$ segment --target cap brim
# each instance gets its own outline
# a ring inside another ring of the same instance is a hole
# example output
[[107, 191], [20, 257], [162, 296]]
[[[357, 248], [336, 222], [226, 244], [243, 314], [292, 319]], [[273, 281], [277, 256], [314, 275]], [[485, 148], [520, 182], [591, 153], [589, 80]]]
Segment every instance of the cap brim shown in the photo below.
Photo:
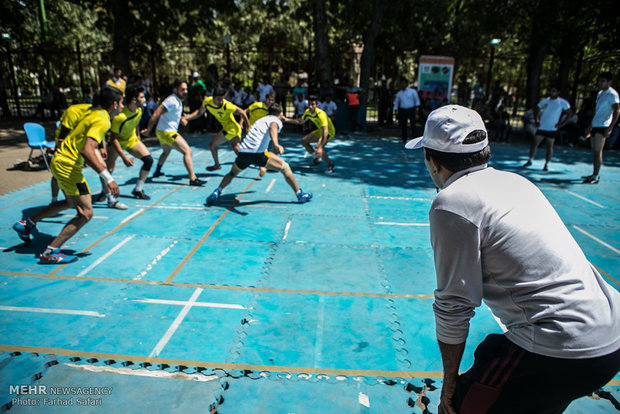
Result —
[[418, 137], [407, 142], [405, 146], [406, 149], [418, 149], [422, 147], [422, 141], [423, 137]]

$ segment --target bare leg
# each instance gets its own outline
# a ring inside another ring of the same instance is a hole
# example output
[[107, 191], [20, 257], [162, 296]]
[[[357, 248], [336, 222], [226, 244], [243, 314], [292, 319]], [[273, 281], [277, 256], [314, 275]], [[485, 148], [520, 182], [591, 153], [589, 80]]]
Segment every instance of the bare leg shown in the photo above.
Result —
[[65, 198], [65, 200], [53, 202], [47, 206], [36, 212], [33, 216], [28, 218], [33, 222], [38, 222], [44, 219], [55, 215], [63, 211], [72, 207], [72, 205]]
[[213, 137], [209, 144], [209, 148], [212, 154], [214, 162], [214, 169], [218, 169], [221, 168], [219, 161], [218, 147], [227, 140], [225, 136], [221, 131]]
[[192, 152], [191, 149], [185, 140], [181, 135], [177, 135], [177, 136], [172, 146], [178, 151], [182, 153], [184, 158], [184, 164], [189, 176], [190, 180], [194, 180], [197, 178], [194, 172], [192, 156]]
[[552, 138], [546, 138], [546, 149], [545, 168], [551, 159], [553, 154], [554, 139]]
[[603, 162], [603, 151], [606, 139], [603, 134], [597, 133], [591, 136], [591, 143], [593, 166], [593, 175], [598, 176], [599, 172]]
[[535, 135], [533, 139], [530, 147], [529, 156], [530, 159], [533, 159], [537, 150], [537, 149], [540, 144], [545, 138], [544, 136], [540, 135]]
[[50, 247], [55, 248], [59, 248], [68, 240], [78, 232], [87, 222], [91, 220], [93, 213], [90, 194], [75, 196], [67, 196], [67, 203], [76, 209], [77, 215], [65, 225], [60, 234], [50, 243]]
[[313, 154], [314, 150], [310, 143], [314, 143], [318, 142], [318, 138], [314, 135], [311, 133], [302, 138], [301, 143], [308, 153]]
[[[285, 163], [282, 159], [273, 153], [270, 153], [269, 158], [268, 164], [267, 164], [266, 168], [273, 171], [281, 171]], [[282, 172], [286, 181], [296, 194], [299, 192], [299, 187], [291, 170], [288, 168], [287, 170]]]

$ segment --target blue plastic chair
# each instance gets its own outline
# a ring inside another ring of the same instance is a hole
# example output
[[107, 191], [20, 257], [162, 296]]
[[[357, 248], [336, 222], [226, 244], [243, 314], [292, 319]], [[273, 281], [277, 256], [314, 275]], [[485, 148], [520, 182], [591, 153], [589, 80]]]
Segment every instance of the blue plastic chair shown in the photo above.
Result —
[[28, 145], [31, 149], [28, 159], [28, 163], [30, 163], [32, 159], [32, 155], [35, 148], [40, 150], [47, 168], [50, 169], [44, 149], [55, 149], [55, 142], [50, 142], [46, 140], [45, 135], [45, 130], [43, 126], [37, 123], [25, 123], [24, 128], [28, 141]]

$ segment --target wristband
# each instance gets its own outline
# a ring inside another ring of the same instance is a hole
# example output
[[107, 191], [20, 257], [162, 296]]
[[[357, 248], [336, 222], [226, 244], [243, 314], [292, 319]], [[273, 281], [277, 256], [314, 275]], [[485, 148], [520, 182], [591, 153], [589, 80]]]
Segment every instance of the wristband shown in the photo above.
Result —
[[115, 181], [113, 177], [111, 176], [110, 172], [106, 169], [105, 169], [98, 175], [102, 178], [109, 184]]

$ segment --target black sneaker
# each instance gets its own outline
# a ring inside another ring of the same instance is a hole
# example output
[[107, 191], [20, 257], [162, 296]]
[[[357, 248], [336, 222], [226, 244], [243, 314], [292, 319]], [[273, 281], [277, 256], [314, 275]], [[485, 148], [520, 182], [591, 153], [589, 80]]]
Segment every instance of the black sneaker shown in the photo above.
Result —
[[524, 168], [527, 167], [531, 166], [532, 164], [532, 162], [528, 160], [523, 166]]
[[153, 174], [153, 178], [158, 178], [156, 177], [164, 176], [165, 174], [164, 172], [160, 171], [155, 171]]
[[321, 158], [314, 158], [311, 164], [309, 165], [312, 167], [316, 166], [322, 162]]
[[197, 178], [193, 180], [191, 180], [189, 181], [189, 185], [192, 186], [203, 186], [205, 183], [206, 182]]
[[597, 176], [590, 176], [582, 181], [582, 183], [589, 184], [598, 184], [599, 180], [599, 177]]
[[150, 196], [146, 195], [143, 190], [138, 191], [134, 189], [132, 192], [132, 195], [139, 199], [146, 200], [150, 200]]

